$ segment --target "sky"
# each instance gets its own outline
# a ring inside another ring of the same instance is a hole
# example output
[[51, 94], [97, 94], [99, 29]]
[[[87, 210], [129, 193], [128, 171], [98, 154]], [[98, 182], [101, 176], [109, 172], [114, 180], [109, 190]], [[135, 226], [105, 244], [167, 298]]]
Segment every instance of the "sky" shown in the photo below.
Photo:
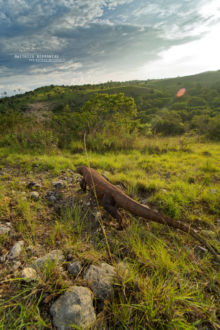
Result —
[[5, 92], [10, 95], [31, 90], [41, 86], [50, 85], [74, 85], [112, 81], [142, 80], [189, 75], [207, 71], [220, 69], [220, 0], [73, 0], [0, 0], [0, 97]]

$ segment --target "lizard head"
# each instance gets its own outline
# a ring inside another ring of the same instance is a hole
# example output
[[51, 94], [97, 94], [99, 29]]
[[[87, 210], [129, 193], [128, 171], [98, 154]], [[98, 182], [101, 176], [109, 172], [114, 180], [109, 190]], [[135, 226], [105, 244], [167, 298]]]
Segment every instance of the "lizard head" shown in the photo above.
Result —
[[75, 172], [81, 175], [83, 175], [83, 168], [84, 170], [85, 166], [79, 166], [76, 170]]

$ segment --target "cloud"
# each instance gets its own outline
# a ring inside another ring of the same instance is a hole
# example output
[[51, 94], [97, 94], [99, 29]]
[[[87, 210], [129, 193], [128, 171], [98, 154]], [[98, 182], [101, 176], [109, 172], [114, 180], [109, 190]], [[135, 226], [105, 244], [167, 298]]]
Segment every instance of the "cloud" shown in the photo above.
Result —
[[[220, 20], [220, 6], [218, 0], [196, 0], [192, 1], [184, 0], [180, 2], [173, 0], [64, 0], [57, 1], [53, 0], [0, 0], [0, 66], [1, 79], [8, 87], [14, 77], [19, 85], [19, 78], [27, 87], [53, 83], [63, 83], [95, 81], [111, 80], [135, 79], [135, 71], [138, 78], [140, 70], [149, 63], [153, 65], [154, 61], [163, 61], [165, 53], [174, 47], [184, 46], [191, 42], [201, 40]], [[15, 55], [29, 53], [36, 57], [38, 55], [56, 55], [63, 61], [31, 61], [26, 58], [16, 58]]]

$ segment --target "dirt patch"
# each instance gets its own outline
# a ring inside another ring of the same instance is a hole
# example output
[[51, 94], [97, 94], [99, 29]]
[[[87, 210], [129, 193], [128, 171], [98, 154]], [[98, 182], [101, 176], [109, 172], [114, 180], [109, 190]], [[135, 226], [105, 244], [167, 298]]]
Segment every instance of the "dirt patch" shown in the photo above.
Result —
[[26, 110], [24, 115], [27, 117], [31, 118], [33, 119], [34, 117], [37, 122], [49, 121], [51, 117], [52, 112], [51, 109], [51, 104], [48, 102], [35, 102], [37, 103], [33, 103], [27, 104]]

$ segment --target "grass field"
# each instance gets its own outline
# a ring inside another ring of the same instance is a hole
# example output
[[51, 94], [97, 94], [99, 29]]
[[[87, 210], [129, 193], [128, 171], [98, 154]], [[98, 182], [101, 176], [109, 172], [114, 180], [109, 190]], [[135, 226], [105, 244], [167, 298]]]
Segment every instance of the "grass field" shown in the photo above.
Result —
[[[98, 208], [90, 199], [89, 193], [85, 194], [79, 191], [78, 177], [73, 173], [78, 165], [86, 164], [96, 169], [109, 178], [112, 183], [120, 185], [127, 194], [142, 204], [146, 203], [160, 212], [179, 220], [186, 222], [201, 233], [215, 248], [219, 250], [220, 228], [220, 144], [209, 143], [187, 138], [157, 138], [139, 140], [136, 150], [114, 153], [74, 153], [55, 151], [45, 154], [18, 153], [7, 148], [0, 149], [0, 220], [12, 222], [13, 235], [0, 235], [0, 251], [2, 255], [12, 247], [14, 242], [22, 239], [27, 247], [20, 258], [21, 266], [15, 272], [1, 264], [0, 319], [0, 329], [52, 329], [52, 322], [48, 311], [51, 304], [70, 285], [83, 283], [81, 278], [74, 279], [55, 265], [49, 265], [37, 282], [24, 283], [20, 277], [21, 269], [30, 264], [34, 256], [41, 256], [53, 249], [62, 249], [65, 255], [71, 254], [86, 265], [103, 261], [111, 263], [116, 267], [117, 273], [114, 285], [114, 296], [113, 301], [106, 303], [103, 311], [98, 314], [97, 328], [125, 329], [217, 329], [220, 325], [220, 295], [218, 265], [212, 260], [212, 256], [199, 248], [200, 244], [187, 235], [164, 226], [133, 217], [125, 211], [121, 211], [128, 225], [123, 231], [117, 231], [115, 221], [100, 208], [106, 237], [102, 234], [99, 223], [96, 218]], [[45, 199], [47, 191], [53, 189], [52, 183], [60, 179], [66, 182], [66, 186], [59, 193], [59, 211]], [[29, 181], [40, 182], [39, 200], [33, 200], [27, 187]], [[107, 251], [107, 243], [110, 247], [111, 259]]]

